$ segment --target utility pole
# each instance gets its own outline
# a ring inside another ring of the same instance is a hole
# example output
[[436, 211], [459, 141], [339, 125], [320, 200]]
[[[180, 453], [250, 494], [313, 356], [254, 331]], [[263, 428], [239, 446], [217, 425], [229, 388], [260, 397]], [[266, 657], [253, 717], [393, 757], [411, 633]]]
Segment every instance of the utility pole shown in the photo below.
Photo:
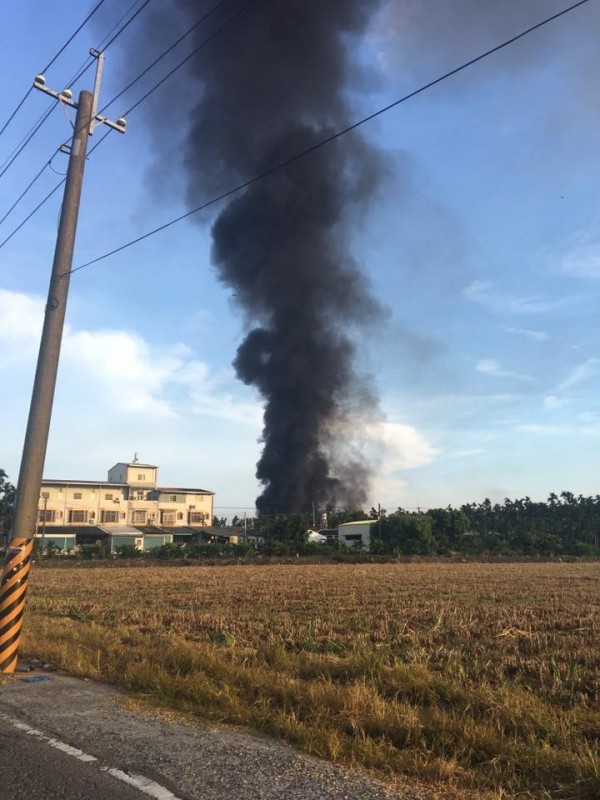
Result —
[[73, 102], [70, 88], [57, 92], [46, 87], [44, 75], [35, 76], [34, 87], [53, 97], [59, 102], [77, 109], [71, 145], [64, 193], [37, 365], [18, 481], [13, 524], [7, 548], [0, 586], [0, 672], [15, 672], [32, 548], [37, 524], [39, 499], [52, 410], [65, 316], [88, 139], [96, 124], [103, 123], [123, 133], [126, 122], [122, 119], [112, 122], [96, 113], [104, 54], [91, 49], [89, 53], [98, 59], [94, 94], [85, 90], [81, 91], [77, 103]]

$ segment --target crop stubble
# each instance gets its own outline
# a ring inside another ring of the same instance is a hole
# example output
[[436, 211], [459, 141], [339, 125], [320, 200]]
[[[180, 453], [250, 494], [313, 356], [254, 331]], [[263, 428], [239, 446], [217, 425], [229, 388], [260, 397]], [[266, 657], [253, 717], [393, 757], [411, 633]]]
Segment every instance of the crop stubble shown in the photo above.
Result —
[[285, 738], [318, 755], [394, 775], [407, 775], [495, 796], [599, 798], [600, 794], [600, 649], [598, 642], [600, 599], [600, 565], [589, 563], [507, 564], [401, 564], [277, 565], [77, 568], [72, 566], [38, 569], [31, 576], [23, 652], [53, 661], [70, 672], [113, 682], [157, 705], [178, 709], [209, 719], [244, 725]]

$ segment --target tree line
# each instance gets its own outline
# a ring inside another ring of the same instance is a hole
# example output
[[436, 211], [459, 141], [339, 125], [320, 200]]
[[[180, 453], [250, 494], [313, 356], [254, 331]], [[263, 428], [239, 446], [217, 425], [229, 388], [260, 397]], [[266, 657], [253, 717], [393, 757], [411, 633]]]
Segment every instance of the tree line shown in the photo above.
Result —
[[[566, 491], [559, 494], [551, 493], [546, 501], [533, 501], [529, 497], [513, 500], [507, 498], [501, 503], [492, 503], [488, 498], [480, 503], [465, 504], [457, 508], [451, 506], [416, 512], [400, 508], [390, 513], [384, 509], [358, 510], [326, 508], [327, 529], [334, 530], [341, 523], [360, 520], [371, 520], [371, 552], [394, 555], [448, 555], [452, 554], [509, 556], [513, 555], [554, 556], [566, 555], [600, 557], [600, 495], [586, 497]], [[264, 540], [264, 551], [282, 554], [321, 552], [336, 548], [335, 541], [325, 546], [308, 543], [308, 531], [315, 528], [313, 512], [305, 514], [283, 514], [244, 519], [233, 517], [231, 526], [244, 527], [248, 534]], [[4, 470], [0, 469], [0, 541], [4, 541], [10, 530], [15, 498], [15, 489]], [[214, 518], [213, 526], [228, 527], [226, 518]]]
[[[570, 555], [600, 557], [600, 496], [586, 497], [565, 491], [559, 495], [552, 493], [546, 501], [533, 501], [528, 497], [493, 504], [489, 499], [455, 508], [451, 506], [415, 512], [399, 508], [393, 512], [373, 509], [369, 512], [327, 509], [327, 527], [334, 530], [340, 523], [364, 519], [371, 521], [371, 552], [401, 555], [448, 555], [452, 554], [509, 556], [513, 555], [546, 556]], [[264, 538], [266, 550], [304, 552], [318, 550], [321, 545], [312, 546], [308, 544], [307, 530], [311, 528], [312, 517], [307, 515], [284, 515], [252, 520], [252, 531]]]

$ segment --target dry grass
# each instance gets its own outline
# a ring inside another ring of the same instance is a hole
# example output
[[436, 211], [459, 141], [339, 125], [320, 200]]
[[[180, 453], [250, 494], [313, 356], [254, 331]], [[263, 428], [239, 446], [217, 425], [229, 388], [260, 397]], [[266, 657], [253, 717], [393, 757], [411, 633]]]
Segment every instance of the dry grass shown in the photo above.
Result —
[[600, 645], [600, 564], [379, 564], [375, 565], [289, 565], [221, 567], [165, 567], [90, 569], [69, 567], [33, 570], [22, 653], [52, 661], [72, 673], [111, 681], [155, 703], [210, 719], [245, 725], [284, 738], [319, 756], [376, 770], [389, 776], [408, 776], [476, 792], [478, 796], [596, 800], [600, 795]]

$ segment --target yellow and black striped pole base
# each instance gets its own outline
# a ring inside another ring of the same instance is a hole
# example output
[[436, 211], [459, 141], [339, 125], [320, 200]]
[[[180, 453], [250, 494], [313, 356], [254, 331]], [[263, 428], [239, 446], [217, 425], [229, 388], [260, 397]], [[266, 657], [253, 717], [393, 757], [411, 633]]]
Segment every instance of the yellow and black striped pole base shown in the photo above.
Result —
[[0, 585], [0, 673], [11, 673], [15, 671], [17, 664], [18, 647], [20, 642], [21, 630], [28, 576], [30, 568], [33, 539], [13, 538], [8, 545]]

